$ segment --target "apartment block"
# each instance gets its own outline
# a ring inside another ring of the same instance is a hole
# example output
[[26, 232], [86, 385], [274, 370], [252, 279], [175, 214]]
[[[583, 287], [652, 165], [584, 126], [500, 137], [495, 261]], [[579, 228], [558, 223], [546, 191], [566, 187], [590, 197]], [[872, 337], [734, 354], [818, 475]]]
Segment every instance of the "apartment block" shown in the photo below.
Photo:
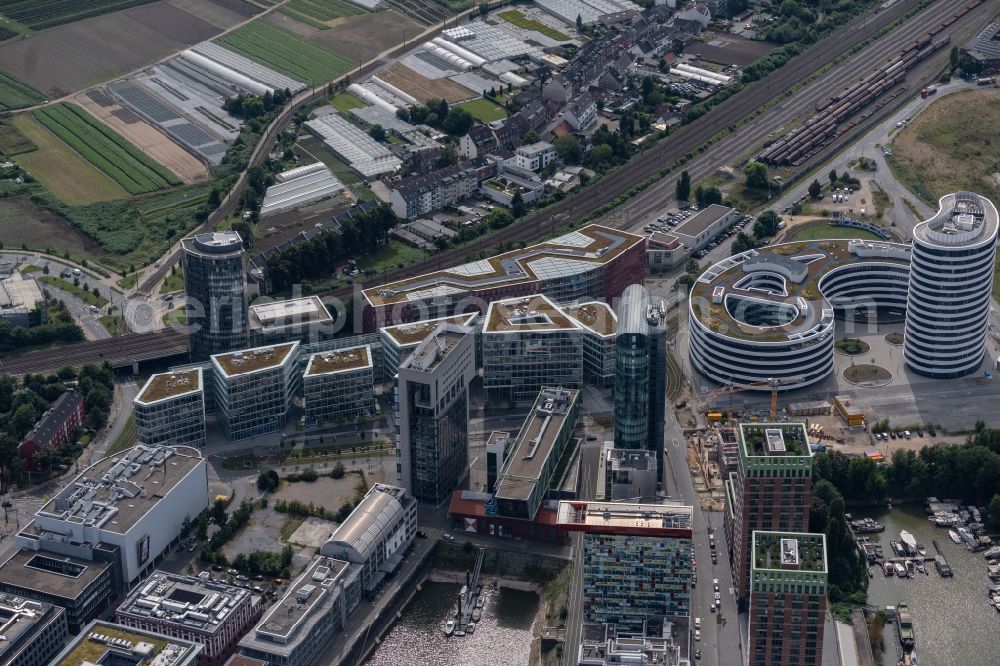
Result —
[[365, 345], [357, 347], [313, 354], [309, 358], [303, 378], [303, 388], [306, 423], [318, 423], [355, 419], [359, 417], [373, 415], [375, 410], [373, 363], [371, 346]]
[[808, 533], [754, 531], [752, 537], [752, 554], [747, 646], [747, 666], [821, 666], [827, 601], [827, 564], [825, 535]]
[[136, 420], [137, 438], [140, 443], [151, 446], [170, 445], [204, 446], [206, 434], [205, 425], [205, 391], [202, 368], [195, 368], [187, 371], [153, 374], [133, 401]]
[[752, 559], [752, 535], [754, 531], [774, 531], [803, 532], [808, 529], [811, 498], [811, 454], [805, 425], [800, 423], [745, 423], [738, 426], [739, 454], [737, 471], [730, 474], [724, 485], [726, 502], [723, 520], [738, 602], [745, 609], [749, 597]]
[[280, 430], [283, 426], [301, 378], [299, 367], [299, 342], [280, 344], [215, 355], [211, 357], [217, 410], [222, 417], [228, 438], [233, 442]]

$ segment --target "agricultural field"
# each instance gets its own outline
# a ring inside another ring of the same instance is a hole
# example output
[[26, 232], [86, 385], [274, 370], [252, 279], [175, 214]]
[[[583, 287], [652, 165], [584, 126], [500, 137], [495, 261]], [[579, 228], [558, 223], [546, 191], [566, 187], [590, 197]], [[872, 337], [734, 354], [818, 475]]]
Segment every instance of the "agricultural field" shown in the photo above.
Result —
[[154, 0], [73, 0], [69, 2], [65, 0], [0, 0], [0, 13], [10, 19], [37, 31], [43, 30], [101, 15], [123, 10], [152, 2]]
[[455, 105], [467, 111], [474, 117], [485, 123], [489, 123], [494, 121], [503, 119], [507, 117], [505, 109], [489, 100], [484, 98], [480, 98]]
[[354, 65], [353, 60], [334, 52], [303, 40], [300, 36], [267, 20], [256, 20], [216, 40], [228, 49], [254, 60], [288, 76], [311, 85], [319, 85], [351, 70]]
[[341, 18], [365, 13], [365, 9], [346, 0], [290, 0], [278, 10], [296, 20], [321, 30], [330, 29], [328, 22]]
[[974, 191], [996, 201], [1000, 196], [1000, 145], [993, 145], [992, 141], [1000, 141], [994, 133], [982, 130], [1000, 125], [1000, 90], [972, 90], [944, 96], [929, 106], [902, 129], [893, 140], [893, 159], [887, 160], [899, 179], [928, 204], [936, 209], [938, 198], [948, 193], [963, 190]]
[[120, 106], [116, 101], [107, 96], [98, 96], [106, 105], [99, 104], [90, 94], [80, 94], [73, 97], [73, 101], [102, 122], [118, 133], [158, 163], [165, 166], [187, 184], [192, 184], [205, 181], [210, 178], [208, 167], [188, 151], [170, 139], [143, 119]]
[[0, 236], [7, 247], [20, 247], [25, 244], [29, 248], [41, 250], [49, 249], [58, 254], [66, 252], [78, 260], [83, 257], [100, 260], [108, 255], [98, 243], [73, 226], [65, 219], [37, 205], [26, 195], [7, 197], [0, 199]]
[[443, 99], [450, 103], [455, 103], [479, 96], [468, 89], [446, 78], [432, 79], [423, 76], [409, 67], [397, 62], [379, 73], [379, 78], [411, 95], [422, 103], [432, 99]]
[[243, 0], [168, 0], [170, 4], [202, 19], [221, 29], [227, 29], [261, 12], [262, 7]]
[[350, 54], [363, 62], [373, 58], [387, 49], [402, 43], [405, 39], [408, 43], [413, 40], [423, 31], [424, 27], [394, 10], [375, 11], [348, 17], [338, 20], [335, 26], [328, 30], [316, 30], [305, 25], [287, 26], [293, 31], [322, 46], [341, 53]]
[[20, 154], [37, 150], [38, 146], [29, 139], [14, 125], [10, 121], [0, 122], [0, 151], [4, 156], [11, 157]]
[[70, 94], [147, 65], [194, 44], [217, 36], [223, 29], [168, 2], [154, 2], [86, 21], [61, 26], [20, 39], [0, 43], [0, 70], [39, 91], [50, 99]]
[[15, 159], [36, 179], [60, 199], [71, 205], [81, 205], [125, 197], [129, 194], [117, 183], [84, 159], [66, 144], [42, 126], [30, 114], [19, 114], [12, 119], [13, 126], [27, 141], [36, 146], [36, 150], [17, 155]]
[[558, 41], [569, 41], [571, 38], [567, 35], [544, 23], [534, 18], [530, 18], [519, 11], [515, 10], [510, 10], [498, 13], [500, 18], [518, 27], [528, 30], [532, 30]]
[[1, 71], [0, 73], [0, 111], [22, 108], [35, 105], [46, 101], [44, 95], [30, 86]]
[[131, 195], [143, 194], [180, 184], [180, 180], [168, 170], [140, 151], [120, 135], [101, 123], [81, 108], [68, 102], [46, 107], [34, 112], [35, 119], [81, 155], [85, 159], [116, 181]]

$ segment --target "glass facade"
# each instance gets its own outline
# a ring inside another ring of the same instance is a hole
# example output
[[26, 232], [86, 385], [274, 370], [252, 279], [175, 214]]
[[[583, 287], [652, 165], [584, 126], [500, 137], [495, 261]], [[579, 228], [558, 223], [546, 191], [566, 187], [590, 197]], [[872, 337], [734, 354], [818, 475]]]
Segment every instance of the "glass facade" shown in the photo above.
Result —
[[513, 333], [483, 333], [483, 383], [487, 399], [494, 402], [506, 401], [523, 402], [533, 402], [542, 386], [559, 386], [567, 388], [580, 388], [583, 378], [583, 357], [581, 331], [577, 330], [517, 332]]
[[298, 367], [299, 350], [297, 341], [280, 364], [269, 368], [229, 376], [223, 373], [215, 359], [213, 367], [217, 409], [223, 418], [227, 436], [230, 441], [236, 441], [281, 430], [291, 406], [293, 397], [298, 390], [301, 377]]
[[649, 440], [650, 361], [650, 348], [648, 335], [620, 331], [616, 345], [614, 434], [615, 448], [646, 448]]
[[409, 437], [411, 456], [411, 484], [412, 494], [417, 500], [436, 504], [444, 500], [455, 489], [465, 470], [468, 460], [468, 422], [468, 394], [463, 377], [454, 387], [453, 403], [435, 415], [434, 407], [430, 403], [430, 385], [411, 382], [408, 386], [411, 409], [409, 423]]
[[247, 302], [245, 292], [244, 250], [239, 236], [233, 232], [203, 234], [182, 241], [185, 292], [188, 311], [187, 320], [190, 331], [191, 357], [193, 361], [207, 360], [210, 356], [247, 347], [248, 332]]
[[138, 442], [151, 446], [170, 445], [186, 445], [200, 448], [204, 446], [206, 438], [204, 393], [200, 389], [195, 392], [149, 404], [134, 402]]
[[621, 631], [642, 631], [644, 621], [653, 616], [689, 616], [689, 585], [691, 578], [691, 540], [687, 538], [655, 536], [592, 534], [584, 534], [584, 622], [615, 623]]
[[307, 375], [303, 378], [304, 414], [307, 423], [321, 423], [342, 420], [349, 420], [373, 414], [375, 409], [373, 369], [370, 365], [366, 368], [319, 375]]

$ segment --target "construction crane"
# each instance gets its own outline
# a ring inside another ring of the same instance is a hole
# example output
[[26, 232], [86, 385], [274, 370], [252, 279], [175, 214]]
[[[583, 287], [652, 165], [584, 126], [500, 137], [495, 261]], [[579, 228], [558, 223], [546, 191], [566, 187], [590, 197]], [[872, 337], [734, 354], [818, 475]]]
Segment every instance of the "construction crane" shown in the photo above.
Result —
[[770, 421], [774, 422], [777, 418], [778, 404], [778, 392], [780, 387], [797, 384], [805, 380], [802, 376], [784, 379], [773, 378], [748, 384], [729, 384], [698, 395], [701, 400], [703, 408], [708, 406], [717, 398], [722, 395], [738, 393], [748, 391], [764, 390], [770, 388], [771, 393], [770, 408]]

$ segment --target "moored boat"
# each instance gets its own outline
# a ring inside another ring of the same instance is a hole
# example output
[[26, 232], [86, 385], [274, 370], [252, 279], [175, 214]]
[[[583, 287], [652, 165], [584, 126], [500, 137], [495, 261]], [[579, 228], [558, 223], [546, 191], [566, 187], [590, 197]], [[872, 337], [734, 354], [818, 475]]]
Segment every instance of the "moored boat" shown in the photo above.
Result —
[[467, 626], [465, 632], [466, 630], [466, 634], [473, 635], [475, 630], [476, 626], [475, 622], [470, 622]]
[[912, 650], [915, 644], [915, 636], [913, 626], [912, 616], [908, 609], [907, 603], [899, 603], [897, 606], [897, 624], [901, 646], [906, 651]]
[[455, 628], [455, 620], [448, 620], [445, 624], [444, 630], [445, 636], [450, 636], [454, 634]]
[[894, 568], [890, 562], [884, 561], [882, 565], [885, 576], [892, 576], [894, 573]]
[[907, 574], [905, 566], [899, 562], [895, 562], [893, 566], [895, 570], [896, 575], [901, 578], [906, 577]]
[[954, 530], [948, 530], [949, 537], [954, 543], [958, 544], [962, 543], [962, 540], [958, 533]]
[[472, 612], [471, 618], [475, 622], [479, 622], [482, 614], [482, 610], [476, 607]]
[[917, 545], [914, 536], [909, 532], [903, 529], [900, 533], [900, 538], [901, 544], [906, 552], [907, 555], [913, 555], [917, 553]]

